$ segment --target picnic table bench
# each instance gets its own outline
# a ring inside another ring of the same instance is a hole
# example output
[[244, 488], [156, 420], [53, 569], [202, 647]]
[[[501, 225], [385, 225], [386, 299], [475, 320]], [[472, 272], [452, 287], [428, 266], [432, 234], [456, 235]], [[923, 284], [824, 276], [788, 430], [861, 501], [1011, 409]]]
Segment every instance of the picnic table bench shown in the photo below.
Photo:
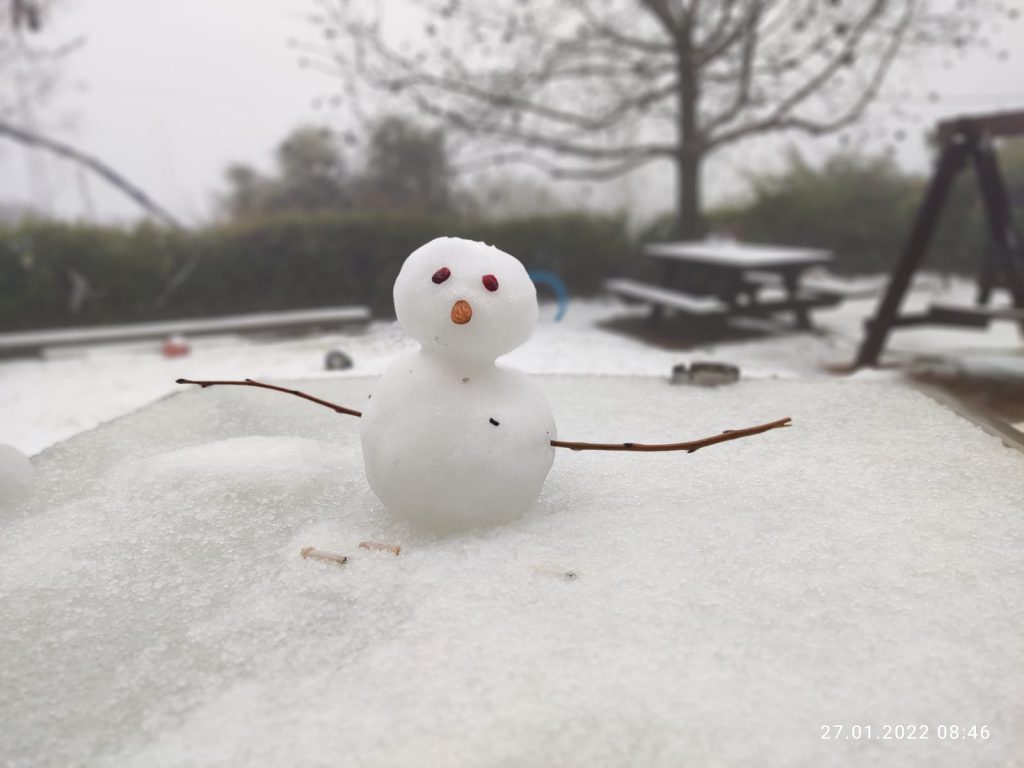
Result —
[[846, 296], [840, 290], [801, 285], [802, 277], [808, 268], [829, 263], [833, 257], [828, 251], [817, 249], [769, 246], [710, 240], [648, 244], [644, 249], [645, 255], [662, 261], [662, 284], [657, 286], [622, 278], [609, 280], [605, 287], [614, 294], [651, 305], [653, 319], [659, 318], [666, 309], [702, 316], [770, 316], [780, 312], [792, 313], [799, 328], [810, 328], [810, 310], [837, 304]]

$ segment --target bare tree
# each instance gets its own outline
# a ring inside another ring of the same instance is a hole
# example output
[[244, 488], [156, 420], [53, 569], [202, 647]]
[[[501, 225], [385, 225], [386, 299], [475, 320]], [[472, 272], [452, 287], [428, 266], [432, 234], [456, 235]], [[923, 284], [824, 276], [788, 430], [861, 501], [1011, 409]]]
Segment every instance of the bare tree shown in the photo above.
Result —
[[[423, 129], [411, 122], [395, 116], [385, 116], [370, 125], [365, 148], [358, 163], [349, 164], [338, 135], [321, 127], [305, 125], [294, 128], [277, 147], [275, 172], [267, 174], [243, 164], [233, 164], [224, 171], [229, 187], [221, 199], [222, 209], [235, 219], [292, 211], [315, 212], [349, 210], [399, 211], [407, 213], [436, 214], [450, 213], [452, 208], [449, 166], [445, 138], [441, 131]], [[346, 143], [356, 144], [356, 136], [349, 134]]]
[[69, 144], [46, 135], [31, 126], [15, 123], [11, 118], [21, 105], [19, 101], [41, 97], [52, 88], [59, 63], [82, 43], [81, 38], [72, 39], [54, 47], [38, 47], [30, 44], [29, 37], [43, 28], [46, 15], [53, 3], [46, 0], [6, 0], [7, 9], [4, 0], [0, 0], [0, 86], [0, 96], [6, 96], [9, 90], [19, 94], [19, 98], [6, 103], [0, 97], [0, 136], [33, 149], [44, 151], [79, 165], [119, 190], [152, 216], [173, 228], [182, 228], [177, 219], [139, 187], [101, 159]]
[[0, 0], [0, 117], [6, 118], [47, 97], [52, 90], [57, 79], [61, 62], [81, 44], [80, 38], [65, 41], [58, 45], [42, 45], [37, 39], [44, 26], [44, 17], [49, 15], [51, 3], [40, 0]]
[[319, 0], [316, 17], [324, 41], [304, 46], [303, 64], [344, 78], [346, 104], [352, 104], [368, 88], [390, 93], [411, 108], [474, 140], [468, 144], [484, 154], [466, 161], [464, 168], [511, 160], [534, 164], [558, 178], [607, 180], [661, 158], [676, 167], [678, 230], [683, 237], [702, 234], [701, 169], [711, 153], [754, 136], [786, 130], [816, 136], [843, 129], [863, 117], [898, 56], [929, 50], [966, 50], [985, 38], [994, 19], [1017, 18], [1011, 3], [977, 0], [607, 0], [599, 3], [586, 0], [407, 0], [401, 12], [422, 25], [423, 33], [415, 42], [394, 35], [381, 4], [372, 0]]
[[13, 125], [0, 118], [0, 137], [8, 138], [29, 147], [45, 151], [82, 166], [119, 190], [151, 215], [172, 228], [184, 229], [175, 217], [151, 198], [148, 194], [110, 166], [98, 158], [83, 152], [67, 144], [45, 136], [36, 131], [30, 130]]

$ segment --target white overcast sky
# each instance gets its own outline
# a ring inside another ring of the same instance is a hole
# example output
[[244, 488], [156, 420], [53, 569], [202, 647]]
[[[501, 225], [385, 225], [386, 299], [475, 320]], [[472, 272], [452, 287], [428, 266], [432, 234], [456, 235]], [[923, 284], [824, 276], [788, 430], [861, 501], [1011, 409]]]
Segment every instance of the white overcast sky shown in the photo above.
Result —
[[[211, 219], [224, 166], [233, 160], [268, 167], [273, 147], [295, 124], [328, 120], [330, 115], [311, 107], [315, 98], [331, 93], [333, 83], [325, 76], [299, 69], [288, 38], [314, 36], [304, 17], [315, 8], [310, 0], [65, 0], [62, 15], [47, 33], [48, 41], [84, 35], [85, 45], [67, 60], [61, 86], [48, 102], [13, 117], [97, 155], [135, 181], [185, 222], [195, 224]], [[1000, 63], [990, 54], [976, 54], [948, 69], [937, 60], [897, 69], [866, 127], [854, 139], [882, 149], [896, 129], [905, 129], [908, 138], [895, 144], [895, 160], [908, 169], [923, 170], [928, 161], [921, 134], [939, 116], [1011, 108], [1024, 109], [1024, 27], [1019, 23], [1005, 31], [994, 47], [1011, 51], [1009, 59]], [[51, 215], [127, 222], [138, 216], [138, 209], [114, 190], [67, 164], [0, 139], [0, 203], [24, 204]], [[744, 169], [774, 167], [792, 137], [757, 141], [711, 162], [705, 184], [711, 201], [742, 192]], [[627, 208], [642, 217], [672, 206], [672, 172], [666, 164], [596, 190], [595, 197], [605, 206]], [[897, 103], [919, 114], [920, 123], [909, 123], [888, 117]], [[814, 157], [837, 147], [833, 139], [801, 145]], [[931, 90], [941, 95], [938, 104], [929, 104], [924, 96]]]

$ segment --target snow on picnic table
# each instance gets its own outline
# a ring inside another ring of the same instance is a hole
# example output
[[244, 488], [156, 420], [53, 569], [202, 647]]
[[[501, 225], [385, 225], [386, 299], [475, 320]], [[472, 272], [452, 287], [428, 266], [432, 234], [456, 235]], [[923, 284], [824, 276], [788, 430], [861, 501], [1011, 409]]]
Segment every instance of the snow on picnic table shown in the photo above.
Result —
[[[930, 766], [1009, 765], [1024, 752], [1024, 574], [1021, 563], [1024, 456], [923, 396], [889, 382], [754, 380], [715, 390], [675, 387], [654, 377], [540, 376], [565, 439], [652, 441], [694, 437], [792, 415], [794, 427], [688, 454], [559, 453], [540, 501], [525, 517], [507, 526], [438, 540], [393, 522], [365, 485], [356, 422], [299, 400], [249, 388], [191, 389], [53, 447], [36, 458], [41, 495], [17, 509], [0, 509], [0, 691], [0, 753], [12, 765], [701, 765]], [[822, 725], [927, 724], [927, 741], [822, 741]], [[342, 404], [366, 401], [372, 377], [295, 382]], [[987, 740], [939, 740], [937, 725], [988, 725]], [[299, 551], [309, 545], [350, 556], [345, 566], [301, 559]], [[402, 545], [400, 556], [358, 549], [364, 539]]]

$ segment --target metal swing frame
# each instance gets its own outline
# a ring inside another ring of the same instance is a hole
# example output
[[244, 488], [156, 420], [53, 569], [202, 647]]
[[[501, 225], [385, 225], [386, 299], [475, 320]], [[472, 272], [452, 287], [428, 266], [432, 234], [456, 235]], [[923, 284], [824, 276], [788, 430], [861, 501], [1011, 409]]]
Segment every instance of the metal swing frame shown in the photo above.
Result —
[[[873, 317], [866, 321], [866, 334], [854, 363], [853, 368], [877, 365], [892, 330], [897, 327], [927, 324], [983, 328], [993, 319], [1015, 320], [1024, 335], [1024, 246], [1012, 220], [1012, 209], [992, 142], [996, 137], [1024, 135], [1024, 111], [950, 120], [938, 125], [938, 141], [941, 148], [934, 171], [899, 259], [894, 266], [887, 288]], [[990, 245], [979, 269], [976, 307], [933, 307], [923, 314], [900, 314], [900, 307], [915, 272], [920, 268], [938, 224], [945, 202], [957, 176], [970, 162], [973, 166], [987, 221]], [[1014, 308], [991, 308], [989, 304], [993, 290], [998, 284], [1010, 290]]]

